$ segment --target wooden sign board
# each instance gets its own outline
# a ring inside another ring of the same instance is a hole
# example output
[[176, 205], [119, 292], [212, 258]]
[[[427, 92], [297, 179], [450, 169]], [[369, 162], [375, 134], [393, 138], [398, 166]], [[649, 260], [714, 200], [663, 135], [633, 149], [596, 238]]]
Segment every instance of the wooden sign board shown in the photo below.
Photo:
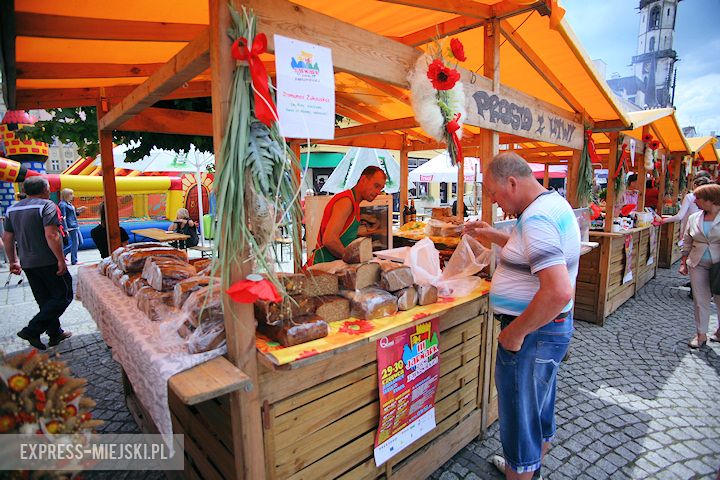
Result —
[[524, 95], [516, 95], [512, 89], [503, 88], [499, 94], [476, 84], [464, 83], [468, 117], [464, 123], [487, 129], [580, 150], [583, 148], [583, 125], [573, 119], [571, 114], [565, 115], [544, 108], [537, 102], [533, 102], [531, 98]]

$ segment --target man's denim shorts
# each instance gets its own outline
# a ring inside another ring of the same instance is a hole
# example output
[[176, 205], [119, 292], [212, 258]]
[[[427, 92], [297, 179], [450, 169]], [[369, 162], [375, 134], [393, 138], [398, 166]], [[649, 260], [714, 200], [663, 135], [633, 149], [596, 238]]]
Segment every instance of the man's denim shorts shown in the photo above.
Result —
[[541, 465], [543, 442], [551, 441], [555, 434], [556, 428], [554, 414], [556, 391], [556, 380], [558, 368], [568, 349], [573, 330], [572, 314], [562, 319], [555, 320], [526, 336], [520, 351], [514, 353], [507, 351], [498, 344], [495, 381], [498, 392], [500, 435], [506, 462], [515, 472], [522, 473], [538, 470]]

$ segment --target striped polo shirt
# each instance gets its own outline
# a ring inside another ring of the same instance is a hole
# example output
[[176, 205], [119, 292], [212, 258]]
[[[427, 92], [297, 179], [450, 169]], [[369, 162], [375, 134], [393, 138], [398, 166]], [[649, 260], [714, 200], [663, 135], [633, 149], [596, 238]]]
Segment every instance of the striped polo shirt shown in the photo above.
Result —
[[[580, 251], [580, 231], [575, 215], [567, 201], [555, 191], [549, 191], [540, 195], [523, 211], [511, 233], [508, 241], [501, 252], [491, 285], [490, 300], [493, 311], [498, 314], [519, 315], [525, 310], [539, 289], [540, 285], [537, 273], [551, 266], [563, 264], [567, 266], [571, 282], [574, 288], [577, 276]], [[572, 300], [563, 308], [563, 312], [569, 312], [573, 306]]]

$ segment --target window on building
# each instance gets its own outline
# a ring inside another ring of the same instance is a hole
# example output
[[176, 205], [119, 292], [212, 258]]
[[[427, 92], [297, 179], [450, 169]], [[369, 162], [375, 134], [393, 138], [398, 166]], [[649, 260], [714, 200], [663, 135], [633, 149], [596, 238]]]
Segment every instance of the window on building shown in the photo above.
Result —
[[650, 38], [649, 47], [649, 51], [652, 52], [655, 50], [655, 38], [653, 37]]
[[51, 161], [51, 170], [54, 171], [59, 171], [60, 169], [60, 165], [59, 160], [55, 159], [54, 159], [52, 160]]
[[655, 6], [651, 11], [649, 18], [649, 29], [656, 29], [660, 27], [660, 23], [661, 11], [659, 6]]
[[667, 15], [665, 16], [669, 17], [670, 15], [670, 8], [667, 9]]

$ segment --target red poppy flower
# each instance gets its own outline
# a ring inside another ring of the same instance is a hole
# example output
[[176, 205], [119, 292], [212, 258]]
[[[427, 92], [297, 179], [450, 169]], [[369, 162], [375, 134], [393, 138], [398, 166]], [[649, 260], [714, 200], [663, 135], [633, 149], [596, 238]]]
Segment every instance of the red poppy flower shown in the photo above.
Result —
[[347, 321], [343, 323], [342, 327], [340, 327], [339, 332], [344, 333], [352, 335], [358, 335], [372, 331], [374, 327], [371, 322], [364, 320], [356, 320], [354, 321]]
[[35, 405], [36, 409], [40, 412], [44, 412], [46, 405], [46, 404], [47, 403], [38, 401]]
[[296, 358], [296, 360], [299, 360], [305, 358], [311, 357], [319, 354], [320, 352], [315, 349], [310, 349], [312, 350], [307, 350], [300, 352]]
[[653, 139], [653, 138], [651, 134], [645, 134], [642, 139], [644, 143], [650, 143]]
[[657, 170], [661, 170], [662, 166], [662, 162], [658, 161], [656, 162], [655, 163], [655, 169]]
[[466, 60], [465, 52], [464, 51], [464, 47], [460, 40], [456, 38], [452, 38], [450, 42], [451, 51], [454, 58], [461, 62]]
[[445, 66], [440, 59], [435, 59], [430, 65], [428, 69], [427, 76], [431, 81], [434, 88], [438, 90], [448, 90], [452, 89], [460, 78], [460, 74], [454, 69]]
[[649, 148], [651, 148], [653, 150], [657, 150], [660, 146], [660, 142], [657, 140], [652, 140], [650, 143]]

